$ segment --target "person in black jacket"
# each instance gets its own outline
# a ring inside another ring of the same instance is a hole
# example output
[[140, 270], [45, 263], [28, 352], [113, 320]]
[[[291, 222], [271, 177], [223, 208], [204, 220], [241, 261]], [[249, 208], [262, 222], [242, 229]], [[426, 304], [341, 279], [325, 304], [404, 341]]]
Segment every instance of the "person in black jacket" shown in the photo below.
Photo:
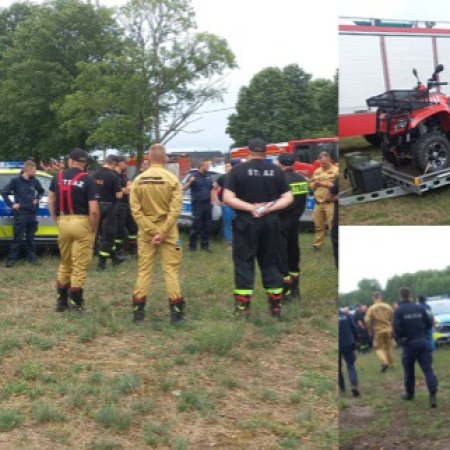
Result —
[[235, 300], [235, 316], [248, 318], [253, 294], [255, 271], [255, 259], [258, 263], [269, 304], [269, 311], [272, 316], [277, 318], [281, 317], [281, 306], [283, 286], [283, 278], [279, 267], [280, 227], [278, 211], [286, 208], [293, 200], [293, 196], [279, 167], [266, 161], [266, 144], [262, 139], [257, 138], [249, 140], [249, 160], [234, 167], [227, 176], [223, 197], [223, 201], [237, 212], [233, 224], [233, 255], [235, 282], [234, 296]]
[[305, 209], [308, 190], [308, 182], [301, 174], [294, 172], [293, 167], [295, 159], [292, 153], [283, 153], [278, 158], [278, 164], [284, 175], [290, 189], [294, 197], [294, 202], [284, 209], [279, 212], [281, 231], [281, 270], [283, 277], [283, 293], [285, 302], [290, 302], [296, 299], [300, 299], [300, 289], [299, 285], [300, 277], [300, 263], [299, 228], [299, 220]]
[[423, 306], [413, 303], [412, 298], [412, 291], [408, 288], [404, 287], [399, 290], [400, 300], [398, 308], [395, 310], [393, 322], [396, 339], [403, 348], [402, 362], [404, 371], [404, 377], [405, 393], [401, 396], [405, 400], [413, 400], [415, 392], [415, 362], [417, 360], [424, 374], [429, 394], [430, 407], [437, 407], [436, 397], [438, 381], [432, 367], [432, 362], [431, 349], [427, 337], [427, 332], [432, 326], [432, 318]]
[[[14, 215], [14, 223], [13, 228], [14, 236], [10, 247], [8, 256], [5, 264], [8, 268], [14, 265], [19, 256], [24, 235], [26, 238], [26, 249], [28, 261], [33, 264], [37, 263], [35, 240], [35, 236], [38, 226], [36, 215], [39, 205], [39, 201], [44, 194], [44, 190], [39, 180], [35, 177], [36, 169], [36, 165], [33, 161], [29, 160], [24, 163], [23, 171], [19, 176], [12, 179], [4, 188], [1, 193], [6, 205], [10, 208]], [[13, 195], [14, 199], [12, 202], [8, 195]]]
[[356, 358], [355, 351], [355, 347], [357, 335], [356, 329], [352, 319], [347, 311], [340, 310], [338, 313], [339, 326], [338, 369], [338, 381], [341, 392], [345, 392], [345, 384], [344, 377], [342, 373], [342, 358], [346, 362], [347, 368], [352, 393], [355, 398], [360, 395], [358, 387], [358, 378], [355, 364]]

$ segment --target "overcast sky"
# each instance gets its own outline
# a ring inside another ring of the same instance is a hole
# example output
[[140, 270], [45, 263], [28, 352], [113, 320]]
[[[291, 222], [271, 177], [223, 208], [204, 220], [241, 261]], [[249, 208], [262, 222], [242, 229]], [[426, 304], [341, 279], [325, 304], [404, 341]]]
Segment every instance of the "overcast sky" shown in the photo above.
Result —
[[342, 226], [339, 231], [340, 262], [339, 267], [339, 292], [345, 293], [355, 290], [359, 281], [364, 278], [377, 279], [384, 289], [387, 280], [395, 275], [407, 273], [413, 273], [420, 270], [443, 269], [450, 266], [450, 254], [447, 250], [450, 239], [450, 227], [426, 226]]
[[[191, 0], [196, 13], [198, 28], [214, 33], [226, 39], [236, 56], [239, 68], [228, 74], [226, 81], [228, 92], [224, 99], [224, 103], [205, 105], [204, 111], [226, 108], [234, 108], [240, 86], [247, 85], [252, 77], [263, 68], [271, 66], [283, 67], [292, 63], [296, 63], [315, 78], [332, 78], [338, 65], [337, 42], [337, 19], [339, 15], [352, 16], [431, 20], [450, 20], [450, 4], [445, 0], [435, 0], [428, 2], [421, 0], [367, 0], [363, 2], [359, 0], [315, 1], [287, 0]], [[203, 131], [195, 134], [182, 133], [169, 143], [170, 149], [182, 149], [193, 148], [202, 149], [227, 150], [232, 141], [226, 134], [227, 117], [233, 110], [204, 114], [202, 119], [193, 124], [190, 131], [198, 129]], [[98, 0], [102, 4], [112, 6], [124, 5], [125, 0]], [[13, 0], [0, 0], [0, 6], [8, 7]]]

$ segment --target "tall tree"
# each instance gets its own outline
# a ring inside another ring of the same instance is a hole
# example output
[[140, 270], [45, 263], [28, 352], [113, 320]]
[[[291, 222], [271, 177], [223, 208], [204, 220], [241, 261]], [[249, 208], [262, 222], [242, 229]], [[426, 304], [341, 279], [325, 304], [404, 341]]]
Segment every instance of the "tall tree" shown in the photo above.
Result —
[[[329, 127], [326, 135], [336, 134], [336, 128], [329, 124], [329, 114], [325, 118], [321, 113], [322, 104], [326, 102], [322, 96], [322, 92], [329, 88], [330, 81], [312, 81], [312, 75], [307, 73], [296, 64], [291, 64], [282, 69], [274, 67], [265, 68], [254, 76], [248, 85], [241, 88], [236, 106], [236, 113], [230, 115], [227, 131], [234, 141], [235, 145], [245, 145], [251, 136], [260, 136], [268, 142], [279, 142], [313, 136]], [[337, 106], [337, 91], [332, 99]], [[335, 115], [331, 124], [336, 122]]]
[[[122, 129], [121, 125], [128, 123], [133, 131], [129, 138], [129, 145], [136, 145], [139, 160], [148, 141], [166, 143], [191, 123], [193, 114], [208, 101], [220, 99], [224, 91], [220, 77], [226, 69], [235, 67], [235, 59], [225, 40], [209, 33], [196, 32], [195, 16], [189, 0], [131, 0], [120, 12], [118, 20], [124, 28], [126, 39], [126, 57], [112, 57], [106, 70], [92, 69], [97, 63], [84, 66], [83, 71], [96, 74], [96, 78], [103, 86], [102, 95], [106, 92], [110, 102], [99, 99], [100, 92], [77, 80], [75, 94], [67, 98], [62, 113], [66, 122], [64, 126], [69, 131], [83, 119], [86, 108], [93, 112], [89, 125], [91, 132], [88, 143], [109, 144], [123, 140], [126, 136], [119, 131], [115, 134], [115, 126]], [[120, 80], [121, 85], [118, 91], [116, 83]]]
[[0, 62], [0, 73], [6, 74], [0, 81], [0, 129], [7, 130], [5, 138], [0, 140], [0, 153], [7, 156], [25, 157], [32, 156], [37, 159], [63, 154], [73, 144], [83, 145], [86, 137], [81, 135], [78, 139], [69, 139], [61, 129], [57, 112], [67, 94], [71, 92], [71, 85], [78, 73], [78, 62], [83, 61], [101, 61], [114, 44], [117, 33], [111, 10], [104, 8], [97, 8], [80, 0], [55, 0], [35, 9], [14, 28], [10, 30], [8, 46]]

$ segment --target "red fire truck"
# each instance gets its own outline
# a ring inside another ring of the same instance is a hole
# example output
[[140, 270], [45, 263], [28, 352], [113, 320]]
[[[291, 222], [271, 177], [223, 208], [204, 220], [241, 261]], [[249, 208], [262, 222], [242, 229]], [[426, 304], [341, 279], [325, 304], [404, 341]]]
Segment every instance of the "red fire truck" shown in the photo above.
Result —
[[[280, 154], [286, 152], [295, 154], [296, 162], [294, 166], [294, 170], [301, 172], [309, 179], [313, 173], [320, 165], [317, 160], [319, 153], [323, 151], [328, 151], [334, 163], [338, 161], [338, 137], [320, 138], [296, 140], [292, 140], [288, 142], [272, 144], [267, 144], [267, 158], [274, 159]], [[239, 147], [231, 150], [231, 156], [234, 158], [247, 158], [249, 153], [248, 147]]]
[[[450, 68], [450, 22], [412, 21], [341, 17], [339, 27], [339, 137], [346, 137], [364, 135], [370, 143], [375, 143], [376, 119], [374, 110], [367, 109], [366, 99], [382, 92], [397, 89], [413, 88], [414, 82], [411, 72], [414, 67], [419, 74], [430, 74], [439, 63]], [[450, 93], [449, 87], [439, 87], [438, 92]]]

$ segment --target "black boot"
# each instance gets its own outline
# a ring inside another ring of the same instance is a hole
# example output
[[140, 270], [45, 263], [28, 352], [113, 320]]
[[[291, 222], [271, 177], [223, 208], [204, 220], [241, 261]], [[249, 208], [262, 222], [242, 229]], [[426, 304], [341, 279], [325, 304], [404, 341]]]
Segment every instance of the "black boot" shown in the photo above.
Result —
[[173, 299], [169, 299], [170, 319], [172, 324], [174, 324], [178, 323], [184, 319], [184, 311], [185, 303], [182, 297], [181, 298]]
[[269, 306], [269, 311], [272, 317], [279, 318], [281, 317], [281, 308], [282, 294], [277, 294], [268, 292], [267, 294], [268, 298]]
[[248, 319], [250, 315], [250, 313], [251, 295], [246, 295], [236, 294], [234, 295], [235, 301], [235, 305], [234, 314], [236, 318], [241, 318]]
[[112, 265], [115, 266], [116, 266], [123, 263], [126, 259], [123, 255], [121, 255], [116, 251], [112, 251], [111, 254]]
[[70, 289], [69, 290], [70, 304], [70, 308], [71, 310], [76, 312], [81, 313], [84, 311], [83, 289], [79, 288], [73, 289], [74, 288]]
[[292, 284], [291, 287], [291, 299], [294, 300], [299, 300], [301, 299], [299, 286], [300, 278], [298, 275], [291, 275]]
[[285, 277], [283, 281], [283, 303], [291, 303], [292, 301], [292, 281], [290, 277]]
[[145, 317], [145, 311], [146, 297], [138, 299], [139, 298], [133, 297], [132, 302], [133, 300], [133, 321], [135, 324], [139, 324], [143, 322]]
[[429, 396], [429, 403], [431, 408], [436, 408], [437, 406], [437, 404], [436, 393], [430, 393]]
[[58, 294], [56, 308], [56, 312], [63, 312], [67, 310], [69, 305], [68, 304], [68, 295], [69, 285], [66, 286], [57, 284], [57, 292]]
[[97, 267], [97, 271], [104, 271], [106, 269], [107, 259], [105, 256], [99, 256], [98, 264]]

